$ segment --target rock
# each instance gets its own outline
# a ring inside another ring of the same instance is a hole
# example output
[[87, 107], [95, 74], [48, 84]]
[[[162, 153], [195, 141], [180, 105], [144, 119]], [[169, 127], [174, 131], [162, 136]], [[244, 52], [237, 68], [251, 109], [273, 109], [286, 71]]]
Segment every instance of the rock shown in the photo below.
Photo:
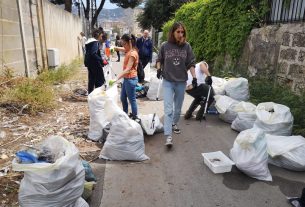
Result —
[[4, 160], [9, 158], [6, 154], [2, 154], [0, 157], [0, 159], [3, 159]]
[[5, 131], [0, 131], [0, 139], [4, 139], [6, 136], [6, 135]]

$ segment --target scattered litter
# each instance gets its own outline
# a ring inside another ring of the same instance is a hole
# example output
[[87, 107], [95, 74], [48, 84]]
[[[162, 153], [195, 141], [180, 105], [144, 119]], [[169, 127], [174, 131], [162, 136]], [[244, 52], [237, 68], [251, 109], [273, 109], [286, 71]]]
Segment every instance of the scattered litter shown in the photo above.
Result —
[[85, 179], [87, 182], [96, 181], [97, 181], [97, 180], [94, 174], [93, 173], [92, 169], [90, 165], [87, 161], [83, 160], [82, 159], [82, 163], [85, 170]]
[[0, 158], [0, 159], [4, 160], [9, 158], [6, 154], [2, 154]]
[[10, 170], [8, 166], [5, 167], [4, 166], [1, 170], [0, 168], [0, 177], [2, 177], [6, 176], [9, 171]]
[[4, 139], [6, 136], [6, 132], [4, 131], [0, 131], [0, 139]]

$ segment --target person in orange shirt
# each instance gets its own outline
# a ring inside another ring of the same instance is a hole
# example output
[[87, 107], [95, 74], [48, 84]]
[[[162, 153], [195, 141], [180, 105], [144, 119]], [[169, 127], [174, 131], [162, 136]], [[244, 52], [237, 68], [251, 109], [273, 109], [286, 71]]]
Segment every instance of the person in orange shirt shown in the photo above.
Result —
[[138, 53], [135, 45], [136, 43], [136, 39], [134, 35], [124, 34], [121, 38], [121, 45], [124, 47], [115, 47], [114, 49], [117, 51], [124, 51], [125, 53], [125, 58], [123, 64], [123, 72], [119, 75], [118, 76], [117, 80], [124, 78], [123, 85], [122, 83], [121, 95], [120, 97], [122, 104], [124, 112], [128, 113], [128, 104], [127, 97], [132, 108], [131, 109], [132, 113], [128, 116], [135, 120], [139, 118], [137, 118], [137, 113], [136, 90], [137, 82], [138, 84], [137, 69], [139, 58]]

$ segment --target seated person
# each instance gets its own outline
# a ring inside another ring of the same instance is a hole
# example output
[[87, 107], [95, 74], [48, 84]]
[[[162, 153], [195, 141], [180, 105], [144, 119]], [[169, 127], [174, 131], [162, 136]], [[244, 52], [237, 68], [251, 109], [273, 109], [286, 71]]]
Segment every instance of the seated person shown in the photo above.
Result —
[[[203, 117], [205, 108], [205, 104], [208, 94], [209, 89], [212, 85], [212, 79], [208, 69], [208, 65], [206, 62], [202, 61], [202, 62], [196, 64], [195, 71], [197, 79], [197, 82], [198, 86], [194, 88], [192, 84], [193, 77], [192, 76], [189, 70], [188, 73], [188, 77], [186, 89], [186, 93], [193, 97], [194, 99], [186, 113], [184, 117], [186, 119], [190, 119], [192, 116], [192, 114], [196, 108], [200, 105], [200, 109], [198, 111], [196, 116], [196, 120], [201, 120]], [[210, 95], [208, 103], [208, 107], [211, 105], [214, 100], [214, 92], [212, 88], [211, 87]]]

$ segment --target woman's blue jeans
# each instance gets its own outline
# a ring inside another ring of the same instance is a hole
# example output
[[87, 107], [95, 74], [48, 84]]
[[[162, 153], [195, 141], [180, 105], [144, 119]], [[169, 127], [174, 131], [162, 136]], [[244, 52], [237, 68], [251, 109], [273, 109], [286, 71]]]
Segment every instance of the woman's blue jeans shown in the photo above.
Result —
[[135, 117], [137, 115], [137, 111], [136, 94], [136, 86], [138, 82], [138, 78], [136, 77], [132, 78], [124, 78], [121, 91], [121, 96], [120, 98], [122, 103], [123, 109], [124, 112], [128, 114], [128, 104], [127, 97], [129, 101], [131, 106], [132, 113]]
[[184, 99], [185, 90], [186, 86], [186, 82], [171, 82], [164, 79], [163, 80], [163, 86], [164, 106], [164, 135], [167, 136], [171, 136], [172, 134], [172, 126], [173, 124], [177, 124], [179, 120], [182, 106]]

